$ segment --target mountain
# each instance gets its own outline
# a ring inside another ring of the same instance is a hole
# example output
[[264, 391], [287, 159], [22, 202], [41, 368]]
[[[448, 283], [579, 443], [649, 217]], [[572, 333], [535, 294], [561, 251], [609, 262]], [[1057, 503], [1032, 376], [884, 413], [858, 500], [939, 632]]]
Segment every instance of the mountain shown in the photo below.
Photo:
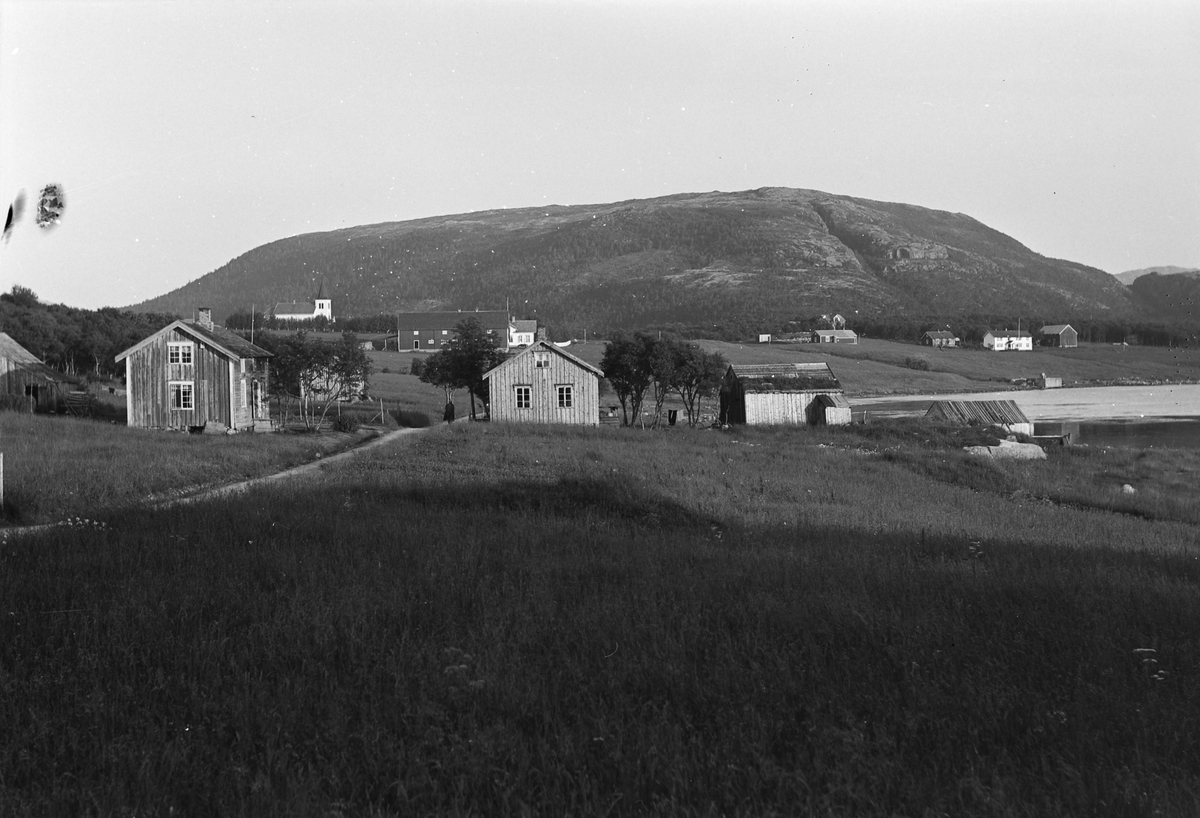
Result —
[[1200, 269], [1162, 274], [1154, 272], [1139, 277], [1129, 285], [1131, 291], [1147, 312], [1159, 320], [1194, 326], [1200, 323]]
[[424, 309], [497, 309], [508, 302], [512, 312], [558, 325], [609, 328], [674, 323], [703, 327], [741, 322], [762, 326], [785, 324], [791, 318], [829, 313], [893, 316], [970, 314], [1042, 316], [1051, 321], [1137, 316], [1140, 310], [1127, 289], [1107, 273], [1080, 264], [1041, 256], [1013, 239], [966, 215], [799, 189], [767, 188], [752, 191], [684, 194], [606, 204], [497, 210], [363, 226], [286, 238], [253, 249], [211, 273], [131, 309], [188, 314], [198, 305], [211, 306], [217, 318], [276, 302], [309, 299], [321, 284], [333, 300], [334, 316], [345, 317]]
[[1115, 275], [1116, 278], [1124, 284], [1129, 285], [1140, 278], [1149, 274], [1170, 275], [1182, 273], [1200, 272], [1195, 268], [1188, 268], [1187, 267], [1169, 266], [1159, 266], [1127, 271]]

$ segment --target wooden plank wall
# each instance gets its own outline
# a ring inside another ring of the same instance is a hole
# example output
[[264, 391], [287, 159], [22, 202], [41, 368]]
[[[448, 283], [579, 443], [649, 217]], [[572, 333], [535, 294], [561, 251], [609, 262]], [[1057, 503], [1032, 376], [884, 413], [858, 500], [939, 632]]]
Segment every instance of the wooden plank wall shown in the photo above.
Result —
[[[128, 357], [128, 426], [145, 428], [186, 428], [190, 426], [201, 426], [212, 420], [229, 426], [230, 386], [229, 362], [222, 354], [176, 329], [157, 338], [151, 343]], [[170, 380], [192, 380], [194, 384], [194, 409], [190, 411], [171, 410], [169, 384]], [[194, 341], [194, 363], [190, 365], [168, 365], [168, 344], [175, 341]]]
[[[489, 400], [492, 421], [599, 425], [598, 378], [591, 372], [580, 367], [558, 354], [548, 351], [550, 363], [549, 367], [539, 369], [535, 367], [534, 350], [529, 350], [495, 371], [489, 380]], [[566, 409], [557, 407], [557, 387], [560, 383], [574, 385], [573, 407]], [[517, 409], [515, 393], [516, 385], [528, 385], [532, 387], [531, 409]]]
[[794, 424], [803, 425], [809, 422], [808, 417], [809, 407], [820, 392], [774, 392], [772, 393], [748, 393], [744, 394], [745, 408], [745, 422], [749, 425], [775, 425]]

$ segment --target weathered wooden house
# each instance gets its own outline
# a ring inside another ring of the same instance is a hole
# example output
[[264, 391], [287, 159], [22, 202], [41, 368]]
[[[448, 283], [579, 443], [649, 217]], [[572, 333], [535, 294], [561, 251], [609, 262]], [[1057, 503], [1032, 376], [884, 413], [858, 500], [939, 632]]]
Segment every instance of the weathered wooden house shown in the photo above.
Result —
[[1031, 334], [1023, 330], [990, 330], [984, 335], [983, 342], [984, 348], [996, 351], [1031, 351], [1033, 347], [1033, 340]]
[[775, 425], [829, 424], [836, 425], [851, 423], [851, 411], [840, 384], [826, 363], [786, 363], [782, 364], [730, 364], [721, 385], [719, 419], [722, 424]]
[[1077, 348], [1078, 344], [1078, 333], [1069, 325], [1048, 325], [1043, 327], [1038, 331], [1039, 345], [1047, 347]]
[[927, 331], [921, 336], [920, 343], [923, 345], [935, 347], [946, 347], [950, 348], [957, 347], [961, 340], [952, 332], [945, 330], [938, 330], [936, 331]]
[[66, 395], [70, 387], [76, 380], [46, 365], [4, 332], [0, 332], [0, 395], [15, 396], [31, 411], [59, 411], [67, 405]]
[[599, 425], [599, 379], [603, 377], [602, 370], [541, 339], [484, 374], [488, 384], [491, 421]]
[[117, 362], [125, 361], [128, 426], [141, 428], [230, 430], [235, 431], [269, 431], [271, 427], [268, 402], [270, 353], [226, 329], [212, 324], [210, 310], [202, 308], [196, 321], [177, 320], [115, 357]]
[[812, 331], [812, 343], [839, 343], [858, 344], [858, 336], [854, 331], [846, 329], [820, 329]]
[[1034, 432], [1033, 424], [1013, 400], [984, 400], [972, 401], [950, 400], [940, 400], [934, 402], [926, 414], [927, 418], [946, 420], [955, 423], [970, 425], [999, 426], [1012, 433], [1030, 435]]

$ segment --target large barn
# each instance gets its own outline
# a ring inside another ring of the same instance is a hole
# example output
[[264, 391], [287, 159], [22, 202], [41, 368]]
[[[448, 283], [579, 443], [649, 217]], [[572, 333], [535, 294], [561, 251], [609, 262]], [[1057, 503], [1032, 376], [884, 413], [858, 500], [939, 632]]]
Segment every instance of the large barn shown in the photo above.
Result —
[[117, 355], [116, 362], [126, 361], [127, 424], [132, 427], [168, 429], [200, 429], [238, 431], [271, 431], [268, 400], [270, 353], [226, 329], [212, 324], [210, 310], [202, 308], [196, 321], [177, 320], [141, 342]]
[[4, 332], [0, 332], [0, 395], [13, 396], [21, 399], [22, 406], [26, 406], [32, 411], [57, 411], [66, 406], [65, 396], [74, 379], [46, 365]]
[[[496, 339], [496, 347], [507, 351], [510, 340], [510, 321], [507, 311], [467, 311], [399, 313], [396, 317], [396, 328], [395, 345], [398, 351], [438, 351], [454, 337], [454, 329], [463, 320], [473, 316], [487, 333]], [[391, 336], [387, 343], [391, 347]]]
[[837, 425], [851, 423], [851, 409], [844, 397], [842, 387], [826, 363], [786, 363], [782, 364], [731, 364], [722, 382], [720, 393], [720, 424], [775, 425]]
[[599, 425], [599, 380], [604, 375], [598, 368], [545, 341], [536, 341], [526, 349], [487, 372], [483, 377], [488, 381], [490, 417], [492, 421], [589, 425]]
[[1051, 325], [1043, 326], [1039, 331], [1039, 342], [1042, 346], [1049, 347], [1074, 348], [1078, 346], [1078, 332], [1069, 325]]
[[999, 426], [1011, 433], [1033, 435], [1034, 425], [1013, 400], [976, 400], [972, 401], [952, 400], [941, 400], [933, 402], [925, 417], [969, 425]]

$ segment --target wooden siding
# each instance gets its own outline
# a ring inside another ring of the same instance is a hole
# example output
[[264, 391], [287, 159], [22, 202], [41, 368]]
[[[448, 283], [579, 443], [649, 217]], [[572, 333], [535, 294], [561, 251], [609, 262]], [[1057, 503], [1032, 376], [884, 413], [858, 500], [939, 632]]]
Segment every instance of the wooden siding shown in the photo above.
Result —
[[[535, 366], [537, 348], [528, 351], [496, 368], [489, 376], [489, 394], [490, 416], [493, 421], [590, 425], [599, 425], [599, 393], [597, 376], [559, 354], [545, 350], [550, 365], [541, 369]], [[563, 409], [558, 406], [557, 389], [558, 385], [571, 385], [573, 389], [573, 407]], [[517, 409], [515, 388], [519, 385], [531, 387], [531, 406], [527, 409]]]
[[[153, 339], [151, 343], [127, 357], [128, 425], [132, 427], [181, 429], [213, 422], [230, 426], [230, 399], [231, 381], [230, 362], [225, 356], [209, 346], [177, 330], [173, 330]], [[191, 411], [171, 409], [169, 382], [177, 380], [193, 381], [194, 407]], [[194, 345], [193, 364], [168, 364], [168, 346], [169, 342], [190, 342]]]
[[750, 425], [802, 425], [817, 422], [815, 400], [823, 392], [803, 392], [745, 393], [745, 424]]

